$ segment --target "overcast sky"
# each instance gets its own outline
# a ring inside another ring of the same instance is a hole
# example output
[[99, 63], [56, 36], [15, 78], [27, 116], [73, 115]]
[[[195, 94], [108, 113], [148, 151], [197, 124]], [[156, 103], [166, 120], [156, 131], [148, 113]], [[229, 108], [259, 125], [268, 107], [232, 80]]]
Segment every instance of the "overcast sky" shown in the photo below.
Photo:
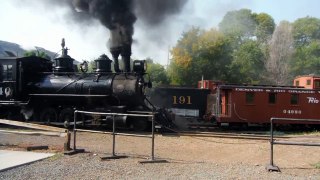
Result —
[[[25, 48], [32, 48], [35, 46], [39, 46], [57, 53], [61, 49], [60, 45], [62, 37], [66, 39], [66, 45], [70, 50], [69, 54], [74, 58], [80, 61], [85, 59], [92, 60], [104, 53], [111, 57], [106, 46], [109, 36], [108, 30], [97, 21], [90, 24], [90, 26], [84, 26], [71, 21], [66, 17], [68, 9], [54, 6], [45, 7], [40, 5], [36, 5], [26, 0], [1, 0], [0, 5], [0, 21], [1, 25], [0, 32], [0, 40], [12, 42], [20, 44]], [[139, 19], [135, 24], [134, 42], [131, 56], [135, 59], [144, 59], [148, 57], [153, 59], [157, 62], [164, 65], [168, 63], [168, 49], [176, 44], [177, 40], [181, 37], [181, 33], [188, 30], [193, 26], [197, 26], [207, 29], [217, 27], [219, 23], [227, 12], [233, 10], [238, 10], [242, 8], [247, 8], [257, 13], [265, 12], [272, 16], [277, 24], [284, 19], [292, 22], [298, 18], [309, 16], [320, 18], [320, 0], [189, 0], [182, 12], [166, 20], [160, 25], [153, 28], [146, 27]]]

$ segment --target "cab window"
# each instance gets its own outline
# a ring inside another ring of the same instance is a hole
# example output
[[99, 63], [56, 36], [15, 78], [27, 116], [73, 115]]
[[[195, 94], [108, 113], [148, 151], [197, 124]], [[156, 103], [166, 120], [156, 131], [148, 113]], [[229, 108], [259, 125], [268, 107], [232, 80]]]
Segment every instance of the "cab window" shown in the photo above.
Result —
[[11, 65], [3, 65], [2, 68], [2, 76], [3, 80], [13, 80], [13, 66]]

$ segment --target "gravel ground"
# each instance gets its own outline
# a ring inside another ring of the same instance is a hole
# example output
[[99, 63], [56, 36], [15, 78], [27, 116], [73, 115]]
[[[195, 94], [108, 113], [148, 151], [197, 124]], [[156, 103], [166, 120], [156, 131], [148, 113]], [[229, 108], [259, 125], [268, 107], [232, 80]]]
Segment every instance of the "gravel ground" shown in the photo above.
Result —
[[[31, 164], [18, 167], [6, 171], [0, 172], [0, 179], [110, 179], [320, 179], [320, 169], [316, 169], [313, 165], [320, 162], [320, 147], [284, 146], [275, 146], [275, 163], [280, 166], [281, 172], [267, 172], [265, 168], [269, 161], [269, 141], [255, 140], [234, 139], [208, 138], [172, 137], [156, 136], [155, 153], [157, 159], [166, 159], [168, 163], [140, 164], [139, 161], [145, 160], [150, 157], [150, 152], [151, 140], [146, 138], [126, 137], [117, 137], [116, 152], [121, 155], [127, 155], [128, 158], [113, 160], [107, 160], [101, 161], [99, 156], [111, 152], [112, 144], [112, 136], [106, 135], [83, 133], [79, 133], [77, 147], [86, 149], [86, 153], [84, 153], [68, 156], [62, 153], [64, 138], [47, 136], [38, 136], [7, 134], [0, 134], [0, 149], [5, 149], [20, 150], [29, 145], [49, 145], [50, 149], [47, 152], [56, 152], [57, 154], [51, 158], [36, 162]], [[320, 137], [314, 135], [312, 136], [296, 136], [293, 140], [306, 140], [314, 142], [319, 142]]]

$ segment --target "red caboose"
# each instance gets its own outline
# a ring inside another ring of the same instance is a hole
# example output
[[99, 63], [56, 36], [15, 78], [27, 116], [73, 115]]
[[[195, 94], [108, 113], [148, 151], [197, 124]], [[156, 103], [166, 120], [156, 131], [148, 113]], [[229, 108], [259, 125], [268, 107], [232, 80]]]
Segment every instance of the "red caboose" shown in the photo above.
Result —
[[[207, 117], [208, 117], [220, 124], [222, 123], [229, 124], [235, 123], [236, 124], [240, 123], [247, 124], [263, 124], [270, 123], [270, 117], [284, 118], [307, 119], [320, 119], [320, 93], [320, 77], [314, 76], [299, 76], [294, 80], [294, 84], [299, 86], [281, 86], [259, 85], [240, 85], [224, 84], [224, 83], [204, 80], [199, 82], [199, 89], [202, 84], [210, 83], [206, 87], [210, 88], [212, 93], [208, 96]], [[307, 123], [302, 121], [294, 123], [301, 123], [305, 124]]]

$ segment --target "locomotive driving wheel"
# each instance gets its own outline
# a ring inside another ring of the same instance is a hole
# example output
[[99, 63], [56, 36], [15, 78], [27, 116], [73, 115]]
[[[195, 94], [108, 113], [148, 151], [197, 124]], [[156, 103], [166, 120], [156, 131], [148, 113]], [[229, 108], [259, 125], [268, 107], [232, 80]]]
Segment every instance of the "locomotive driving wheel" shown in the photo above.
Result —
[[132, 128], [136, 131], [143, 131], [147, 129], [148, 127], [148, 123], [146, 119], [142, 118], [133, 118], [135, 119], [131, 119], [130, 123]]
[[58, 118], [58, 114], [55, 108], [50, 107], [46, 107], [48, 108], [45, 108], [41, 111], [40, 116], [40, 121], [45, 122], [48, 124], [50, 124], [50, 122], [57, 122]]

